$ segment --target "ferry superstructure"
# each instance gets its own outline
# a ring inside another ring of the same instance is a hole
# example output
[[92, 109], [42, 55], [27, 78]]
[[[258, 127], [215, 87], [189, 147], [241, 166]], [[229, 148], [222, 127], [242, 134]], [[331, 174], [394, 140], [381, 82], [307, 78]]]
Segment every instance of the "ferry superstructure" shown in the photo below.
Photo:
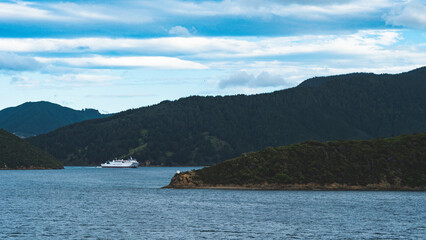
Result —
[[121, 159], [109, 160], [101, 165], [102, 168], [136, 168], [140, 165], [139, 164], [136, 159], [131, 158], [126, 160]]

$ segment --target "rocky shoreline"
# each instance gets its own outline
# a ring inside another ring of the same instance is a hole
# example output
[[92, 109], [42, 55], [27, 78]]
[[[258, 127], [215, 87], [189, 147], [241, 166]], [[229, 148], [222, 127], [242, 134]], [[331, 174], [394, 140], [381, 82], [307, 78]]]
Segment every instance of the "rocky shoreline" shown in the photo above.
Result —
[[365, 186], [359, 185], [350, 185], [335, 183], [322, 185], [317, 183], [299, 184], [272, 184], [268, 183], [256, 184], [246, 184], [242, 185], [228, 184], [224, 185], [224, 184], [213, 185], [205, 184], [200, 180], [197, 177], [194, 171], [190, 171], [174, 175], [169, 185], [163, 187], [163, 188], [178, 189], [207, 189], [230, 190], [313, 190], [336, 191], [426, 191], [426, 188], [403, 186], [398, 186], [392, 185], [386, 182], [383, 182], [379, 184], [369, 184]]

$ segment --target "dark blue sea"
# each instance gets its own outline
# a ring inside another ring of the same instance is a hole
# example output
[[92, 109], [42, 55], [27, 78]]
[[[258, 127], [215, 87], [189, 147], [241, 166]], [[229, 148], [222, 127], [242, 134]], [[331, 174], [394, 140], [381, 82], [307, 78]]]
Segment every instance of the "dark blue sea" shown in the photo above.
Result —
[[68, 167], [63, 170], [26, 170], [0, 171], [0, 239], [426, 239], [426, 192], [322, 191], [261, 191], [239, 190], [184, 190], [162, 189], [177, 170], [184, 171], [193, 168], [146, 167], [135, 169], [105, 169], [85, 167]]

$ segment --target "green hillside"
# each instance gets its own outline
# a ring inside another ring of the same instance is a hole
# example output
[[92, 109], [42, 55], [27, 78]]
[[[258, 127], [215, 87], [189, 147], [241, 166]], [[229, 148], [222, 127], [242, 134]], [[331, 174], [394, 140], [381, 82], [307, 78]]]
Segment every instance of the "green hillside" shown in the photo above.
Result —
[[343, 139], [367, 139], [426, 131], [426, 66], [406, 73], [392, 75], [388, 74], [379, 75], [360, 73], [310, 79], [297, 87], [267, 94], [206, 97], [195, 96], [172, 101], [165, 101], [156, 105], [123, 112], [108, 118], [91, 120], [65, 127], [52, 132], [28, 139], [35, 145], [47, 151], [67, 165], [96, 165], [108, 159], [133, 156], [143, 163], [154, 165], [211, 165], [238, 156], [242, 153], [258, 150], [270, 146], [281, 146], [309, 140], [325, 141]]
[[62, 169], [63, 165], [51, 155], [35, 147], [24, 140], [0, 128], [0, 169]]
[[53, 103], [41, 101], [42, 102], [28, 102], [15, 107], [6, 108], [0, 111], [0, 128], [2, 128], [21, 137], [27, 137], [49, 132], [60, 127], [90, 119], [101, 118], [109, 115], [101, 115], [97, 110], [91, 109], [86, 109], [80, 111], [58, 105]]
[[245, 154], [237, 158], [220, 163], [216, 165], [198, 170], [176, 174], [171, 183], [168, 187], [181, 188], [226, 187], [233, 187], [290, 189], [323, 188], [327, 186], [331, 188], [362, 189], [400, 189], [421, 188], [426, 189], [426, 133], [406, 135], [397, 137], [364, 141], [335, 141], [322, 143], [314, 141], [308, 141], [303, 143], [273, 148], [267, 148], [257, 152]]

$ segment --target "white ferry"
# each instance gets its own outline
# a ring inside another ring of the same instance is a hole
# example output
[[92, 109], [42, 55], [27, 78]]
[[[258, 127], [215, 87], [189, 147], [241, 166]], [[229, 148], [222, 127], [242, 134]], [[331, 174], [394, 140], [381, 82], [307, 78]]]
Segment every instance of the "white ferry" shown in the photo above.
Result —
[[111, 161], [109, 160], [105, 163], [101, 164], [101, 167], [104, 168], [136, 168], [140, 165], [139, 164], [136, 160], [136, 159], [131, 158], [126, 160], [120, 159], [116, 159]]

